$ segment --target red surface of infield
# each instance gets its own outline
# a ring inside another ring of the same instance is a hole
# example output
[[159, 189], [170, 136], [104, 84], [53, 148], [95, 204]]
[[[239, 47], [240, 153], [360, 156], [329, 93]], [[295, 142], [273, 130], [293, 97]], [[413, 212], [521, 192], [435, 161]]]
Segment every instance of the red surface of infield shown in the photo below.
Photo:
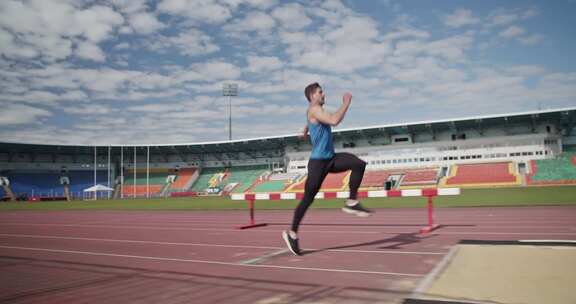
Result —
[[541, 207], [501, 208], [439, 208], [436, 212], [436, 221], [443, 226], [427, 235], [418, 234], [426, 217], [425, 209], [380, 209], [370, 218], [358, 218], [333, 210], [311, 209], [301, 225], [300, 242], [306, 254], [299, 257], [291, 255], [284, 246], [280, 231], [289, 227], [293, 211], [257, 211], [257, 219], [269, 223], [266, 227], [244, 230], [233, 229], [249, 220], [246, 211], [123, 211], [1, 212], [0, 218], [0, 302], [21, 303], [320, 303], [400, 303], [460, 239], [505, 240], [576, 240], [576, 207]]

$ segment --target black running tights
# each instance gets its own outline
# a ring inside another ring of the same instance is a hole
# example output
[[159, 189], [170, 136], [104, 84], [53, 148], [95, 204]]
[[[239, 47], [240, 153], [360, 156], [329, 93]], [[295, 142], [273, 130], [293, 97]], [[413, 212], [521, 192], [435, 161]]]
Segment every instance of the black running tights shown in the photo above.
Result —
[[305, 190], [304, 197], [295, 210], [292, 225], [292, 231], [297, 232], [301, 221], [310, 205], [311, 205], [323, 182], [328, 173], [335, 173], [352, 170], [349, 183], [350, 191], [350, 199], [356, 199], [358, 190], [364, 174], [366, 163], [354, 155], [349, 153], [336, 153], [333, 158], [324, 160], [316, 159], [310, 159], [308, 163], [308, 174], [305, 186]]

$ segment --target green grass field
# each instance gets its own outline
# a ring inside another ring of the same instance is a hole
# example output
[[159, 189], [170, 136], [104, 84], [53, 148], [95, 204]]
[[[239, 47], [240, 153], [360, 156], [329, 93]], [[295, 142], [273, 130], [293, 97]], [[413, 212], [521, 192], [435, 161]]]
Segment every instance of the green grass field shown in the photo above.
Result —
[[[0, 202], [0, 211], [9, 210], [222, 210], [247, 209], [247, 203], [243, 201], [233, 201], [226, 197], [200, 197], [196, 198], [138, 199], [59, 202], [61, 201], [45, 202]], [[435, 207], [470, 207], [493, 206], [526, 206], [549, 205], [576, 205], [576, 186], [561, 186], [559, 187], [503, 188], [485, 189], [463, 189], [461, 196], [444, 196], [434, 198]], [[370, 208], [376, 208], [425, 207], [427, 198], [419, 197], [408, 197], [406, 198], [376, 198], [364, 199], [363, 203]], [[286, 200], [287, 201], [256, 201], [256, 209], [293, 209], [299, 202]], [[330, 200], [316, 200], [311, 208], [341, 208], [343, 199], [332, 199]]]

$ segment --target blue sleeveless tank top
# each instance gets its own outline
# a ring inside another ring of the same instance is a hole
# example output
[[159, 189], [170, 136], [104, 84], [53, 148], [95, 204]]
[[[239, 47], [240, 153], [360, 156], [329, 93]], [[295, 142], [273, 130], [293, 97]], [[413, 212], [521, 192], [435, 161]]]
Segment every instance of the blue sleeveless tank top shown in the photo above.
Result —
[[308, 121], [309, 132], [312, 144], [312, 148], [311, 159], [331, 159], [335, 153], [332, 139], [331, 126], [320, 123], [315, 124]]

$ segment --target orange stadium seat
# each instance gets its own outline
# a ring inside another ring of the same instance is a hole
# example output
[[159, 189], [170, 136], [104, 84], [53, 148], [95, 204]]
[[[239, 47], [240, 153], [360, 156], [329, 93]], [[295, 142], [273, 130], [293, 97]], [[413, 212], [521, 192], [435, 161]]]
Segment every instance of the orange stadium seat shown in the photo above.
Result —
[[421, 185], [435, 183], [436, 181], [438, 172], [437, 169], [423, 169], [421, 170], [406, 170], [404, 173], [404, 178], [402, 181], [402, 185]]
[[[320, 191], [346, 191], [348, 186], [348, 181], [350, 170], [345, 172], [337, 173], [329, 173], [322, 185]], [[307, 177], [300, 182], [288, 188], [286, 192], [304, 192], [305, 185]]]
[[190, 182], [190, 180], [194, 174], [197, 170], [197, 168], [183, 168], [179, 170], [176, 181], [171, 185], [170, 189], [173, 190], [185, 190], [186, 185]]
[[390, 172], [386, 171], [366, 171], [365, 173], [360, 187], [362, 188], [375, 187], [383, 187], [386, 181], [390, 174]]
[[446, 178], [445, 183], [447, 185], [451, 185], [470, 186], [481, 185], [485, 186], [490, 185], [496, 186], [501, 185], [516, 185], [520, 183], [520, 178], [512, 172], [512, 162], [501, 162], [498, 163], [463, 164], [455, 166], [454, 165], [452, 175]]
[[[136, 197], [142, 197], [147, 195], [148, 191], [147, 185], [124, 185], [123, 187], [123, 191], [124, 197], [133, 197], [134, 195], [134, 190], [136, 193]], [[163, 185], [149, 185], [149, 191], [150, 195], [158, 194], [162, 189]]]

